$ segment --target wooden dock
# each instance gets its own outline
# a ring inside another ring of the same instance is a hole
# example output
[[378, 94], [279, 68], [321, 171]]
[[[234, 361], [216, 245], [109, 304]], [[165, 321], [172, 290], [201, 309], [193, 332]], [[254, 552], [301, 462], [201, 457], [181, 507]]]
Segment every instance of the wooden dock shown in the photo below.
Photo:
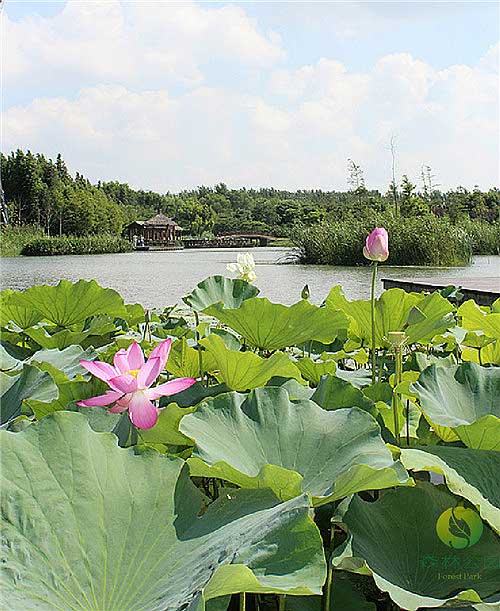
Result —
[[460, 291], [464, 296], [464, 300], [472, 299], [480, 305], [486, 305], [490, 306], [496, 299], [500, 298], [500, 275], [495, 277], [467, 278], [452, 278], [438, 277], [429, 279], [419, 278], [381, 278], [384, 289], [397, 288], [401, 288], [408, 292], [430, 292], [451, 286], [460, 287]]

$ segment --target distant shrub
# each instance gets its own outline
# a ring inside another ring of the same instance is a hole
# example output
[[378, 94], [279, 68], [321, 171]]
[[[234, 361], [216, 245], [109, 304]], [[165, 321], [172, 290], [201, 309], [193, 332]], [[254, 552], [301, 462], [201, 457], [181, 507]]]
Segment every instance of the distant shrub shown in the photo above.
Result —
[[471, 242], [471, 246], [473, 254], [482, 255], [500, 255], [500, 223], [490, 223], [480, 220], [474, 220], [466, 219], [461, 225], [469, 235]]
[[30, 256], [38, 256], [94, 254], [115, 253], [126, 252], [132, 250], [132, 243], [128, 240], [114, 235], [106, 234], [101, 235], [97, 235], [77, 237], [64, 236], [58, 237], [47, 237], [35, 239], [24, 246], [20, 254]]
[[2, 226], [0, 233], [0, 255], [3, 257], [9, 257], [18, 256], [26, 245], [36, 239], [45, 237], [45, 231], [39, 226], [35, 225], [13, 226], [9, 225], [7, 226]]
[[309, 263], [335, 265], [364, 265], [369, 263], [363, 256], [362, 249], [367, 235], [376, 226], [383, 226], [388, 230], [390, 255], [387, 264], [398, 265], [444, 266], [464, 265], [469, 262], [473, 253], [473, 241], [472, 232], [466, 227], [451, 224], [449, 220], [430, 216], [408, 218], [382, 217], [361, 220], [353, 218], [341, 221], [326, 222], [309, 228], [293, 230], [292, 241], [298, 248], [300, 261]]

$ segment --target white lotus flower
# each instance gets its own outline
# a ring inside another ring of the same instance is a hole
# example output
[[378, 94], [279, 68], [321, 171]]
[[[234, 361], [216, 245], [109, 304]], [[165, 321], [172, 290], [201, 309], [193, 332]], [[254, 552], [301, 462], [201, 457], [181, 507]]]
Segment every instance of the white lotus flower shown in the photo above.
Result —
[[237, 263], [231, 263], [227, 265], [227, 270], [233, 273], [236, 273], [238, 278], [246, 281], [250, 283], [256, 280], [257, 276], [254, 270], [255, 268], [255, 262], [252, 254], [248, 253], [242, 253], [237, 255]]

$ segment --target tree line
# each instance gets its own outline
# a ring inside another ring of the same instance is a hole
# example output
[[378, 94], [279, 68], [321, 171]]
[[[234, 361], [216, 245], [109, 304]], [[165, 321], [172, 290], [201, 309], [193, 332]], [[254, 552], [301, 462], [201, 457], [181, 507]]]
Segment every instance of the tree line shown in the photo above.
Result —
[[9, 222], [14, 225], [39, 225], [49, 235], [90, 235], [102, 233], [120, 234], [127, 225], [135, 220], [144, 220], [159, 212], [174, 218], [192, 236], [218, 234], [230, 231], [248, 231], [263, 232], [286, 237], [294, 228], [312, 226], [326, 221], [386, 214], [408, 218], [429, 215], [448, 217], [453, 224], [463, 219], [476, 219], [491, 223], [499, 222], [500, 191], [497, 187], [487, 190], [458, 188], [446, 191], [440, 190], [430, 166], [422, 166], [418, 185], [404, 175], [398, 181], [394, 175], [385, 193], [367, 188], [361, 166], [348, 159], [346, 177], [349, 189], [345, 191], [304, 190], [290, 191], [271, 188], [249, 189], [231, 189], [222, 183], [213, 187], [203, 186], [178, 193], [163, 193], [132, 189], [128, 184], [115, 181], [93, 184], [79, 172], [72, 177], [60, 153], [54, 161], [40, 154], [18, 150], [1, 156], [1, 176]]

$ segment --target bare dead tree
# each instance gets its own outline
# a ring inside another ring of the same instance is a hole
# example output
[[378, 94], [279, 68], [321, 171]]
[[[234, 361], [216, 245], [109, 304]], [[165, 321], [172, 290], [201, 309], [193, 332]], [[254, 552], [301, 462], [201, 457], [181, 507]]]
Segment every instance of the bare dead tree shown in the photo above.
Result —
[[366, 192], [363, 171], [360, 165], [355, 163], [352, 159], [348, 158], [348, 183], [351, 187], [353, 192], [357, 197], [359, 206], [362, 207], [363, 202], [363, 198]]

